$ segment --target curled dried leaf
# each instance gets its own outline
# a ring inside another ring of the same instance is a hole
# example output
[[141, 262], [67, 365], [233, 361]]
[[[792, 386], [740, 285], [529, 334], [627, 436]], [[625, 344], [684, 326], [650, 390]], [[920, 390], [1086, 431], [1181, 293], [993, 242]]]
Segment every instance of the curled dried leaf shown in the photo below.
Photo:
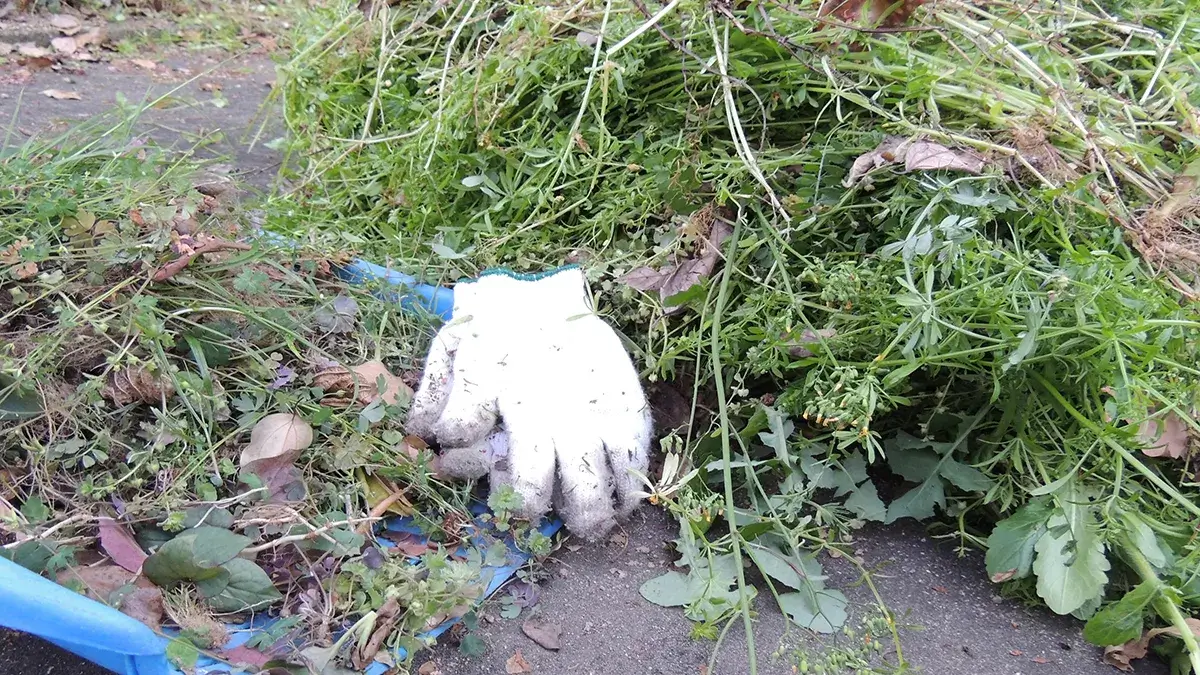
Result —
[[[339, 396], [329, 396], [322, 400], [323, 404], [333, 406], [348, 406], [355, 401], [366, 407], [380, 397], [386, 403], [391, 405], [410, 400], [413, 394], [412, 389], [400, 378], [394, 375], [379, 360], [372, 360], [351, 368], [338, 365], [327, 368], [317, 373], [312, 384], [331, 394], [343, 394]], [[382, 393], [379, 387], [381, 381], [383, 385]]]
[[50, 16], [49, 23], [65, 35], [73, 35], [81, 29], [82, 25], [79, 19], [73, 16], [62, 14], [55, 14]]
[[1143, 454], [1152, 457], [1168, 457], [1174, 459], [1182, 458], [1187, 454], [1190, 440], [1187, 425], [1181, 417], [1173, 412], [1169, 412], [1165, 415], [1149, 419], [1140, 425], [1137, 436], [1144, 443]]
[[904, 163], [906, 171], [937, 170], [950, 170], [978, 174], [983, 170], [985, 163], [982, 158], [969, 151], [951, 149], [940, 144], [927, 141], [915, 141], [889, 135], [874, 149], [856, 158], [843, 184], [847, 187], [852, 187], [872, 170], [895, 164]]
[[171, 396], [175, 393], [174, 382], [160, 374], [153, 373], [143, 367], [134, 367], [111, 372], [108, 383], [100, 390], [103, 397], [119, 405], [125, 405], [137, 402], [153, 404]]
[[76, 41], [73, 37], [65, 36], [55, 38], [50, 41], [52, 46], [60, 55], [69, 56], [77, 52], [78, 46]]
[[509, 675], [519, 675], [533, 672], [533, 668], [523, 656], [519, 649], [506, 661], [506, 673]]

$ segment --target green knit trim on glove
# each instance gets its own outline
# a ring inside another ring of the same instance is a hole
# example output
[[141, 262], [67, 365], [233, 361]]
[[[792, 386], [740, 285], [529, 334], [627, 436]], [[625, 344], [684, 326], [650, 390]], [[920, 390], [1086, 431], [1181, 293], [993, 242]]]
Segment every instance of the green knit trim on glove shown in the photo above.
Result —
[[545, 271], [533, 273], [522, 273], [514, 271], [508, 268], [494, 268], [483, 271], [476, 278], [462, 279], [457, 283], [472, 283], [482, 278], [489, 276], [505, 276], [520, 281], [536, 281], [550, 277], [561, 272], [580, 268], [579, 264], [569, 264]]

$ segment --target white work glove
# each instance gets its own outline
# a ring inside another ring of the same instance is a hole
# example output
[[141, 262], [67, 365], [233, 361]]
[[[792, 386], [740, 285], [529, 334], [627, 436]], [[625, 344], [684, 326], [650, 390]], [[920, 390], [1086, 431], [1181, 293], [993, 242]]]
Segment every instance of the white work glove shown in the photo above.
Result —
[[[455, 287], [454, 318], [436, 336], [427, 357], [426, 368], [411, 408], [407, 431], [442, 445], [446, 472], [471, 477], [489, 471], [492, 489], [509, 484], [524, 500], [519, 515], [535, 521], [556, 505], [569, 530], [587, 538], [598, 538], [639, 505], [642, 484], [631, 469], [644, 475], [648, 470], [648, 450], [652, 431], [650, 413], [635, 370], [616, 333], [592, 311], [583, 272], [570, 266], [546, 275], [528, 277], [505, 271], [489, 272]], [[468, 449], [478, 454], [479, 462], [470, 462]]]

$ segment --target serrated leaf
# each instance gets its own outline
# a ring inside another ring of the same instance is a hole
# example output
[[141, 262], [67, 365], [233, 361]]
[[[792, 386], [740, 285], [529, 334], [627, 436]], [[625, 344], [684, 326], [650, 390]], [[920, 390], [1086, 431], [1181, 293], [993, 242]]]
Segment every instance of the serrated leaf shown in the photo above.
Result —
[[199, 658], [199, 652], [196, 646], [189, 641], [183, 638], [175, 638], [170, 641], [166, 647], [165, 654], [168, 660], [176, 667], [186, 672], [192, 672]]
[[985, 558], [987, 573], [993, 582], [1001, 582], [1016, 578], [1023, 578], [1028, 575], [1032, 568], [1035, 544], [1046, 532], [1046, 523], [1052, 512], [1052, 508], [1044, 502], [1034, 501], [1026, 504], [1011, 516], [997, 523], [987, 541], [988, 549]]
[[868, 480], [855, 490], [845, 502], [844, 506], [853, 512], [861, 519], [880, 522], [884, 522], [887, 516], [887, 507], [879, 498], [876, 486]]
[[1159, 595], [1159, 581], [1154, 580], [1141, 583], [1124, 595], [1121, 599], [1098, 612], [1085, 624], [1083, 636], [1090, 643], [1099, 646], [1119, 645], [1139, 638], [1142, 634], [1145, 609]]
[[218, 612], [236, 612], [262, 608], [283, 598], [265, 571], [253, 562], [242, 558], [234, 558], [221, 565], [221, 569], [228, 574], [228, 582], [222, 590], [214, 596], [206, 596], [209, 605]]
[[781, 594], [778, 599], [781, 610], [799, 626], [821, 633], [833, 633], [845, 623], [847, 616], [846, 608], [848, 603], [844, 595], [840, 591], [833, 589], [822, 589], [813, 593], [800, 592]]
[[1048, 532], [1039, 539], [1035, 545], [1036, 557], [1032, 568], [1038, 579], [1037, 588], [1038, 594], [1054, 612], [1069, 615], [1102, 595], [1110, 565], [1105, 555], [1104, 544], [1093, 530], [1094, 520], [1090, 507], [1072, 504], [1064, 500], [1064, 512], [1053, 515], [1048, 522]]
[[939, 473], [957, 487], [968, 492], [981, 492], [989, 490], [993, 485], [993, 481], [979, 470], [950, 458], [947, 458], [942, 462]]
[[901, 518], [908, 517], [918, 520], [922, 520], [932, 517], [935, 513], [935, 506], [945, 508], [945, 497], [942, 479], [936, 475], [933, 475], [919, 485], [892, 502], [887, 509], [886, 523], [891, 523]]

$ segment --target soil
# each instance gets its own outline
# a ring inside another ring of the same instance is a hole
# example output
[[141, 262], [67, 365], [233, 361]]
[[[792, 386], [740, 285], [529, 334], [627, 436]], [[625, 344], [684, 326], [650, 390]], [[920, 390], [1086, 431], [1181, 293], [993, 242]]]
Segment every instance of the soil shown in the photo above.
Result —
[[[627, 525], [627, 545], [600, 544], [564, 550], [553, 562], [536, 613], [563, 629], [561, 650], [553, 653], [538, 646], [521, 632], [521, 620], [498, 619], [498, 606], [484, 610], [494, 621], [481, 620], [480, 634], [489, 646], [482, 658], [468, 659], [447, 642], [418, 658], [418, 663], [431, 659], [447, 675], [505, 673], [505, 662], [519, 649], [536, 673], [740, 674], [748, 672], [745, 637], [738, 622], [719, 646], [715, 671], [705, 671], [715, 643], [690, 638], [691, 626], [679, 610], [655, 606], [639, 596], [639, 585], [664, 571], [672, 559], [667, 543], [678, 535], [676, 526], [659, 510], [647, 506]], [[269, 55], [177, 52], [141, 54], [97, 64], [80, 64], [79, 72], [34, 71], [23, 81], [17, 63], [0, 64], [0, 116], [8, 143], [18, 144], [31, 134], [52, 132], [112, 108], [120, 91], [131, 102], [150, 100], [172, 90], [168, 107], [149, 111], [136, 127], [152, 142], [190, 148], [198, 138], [207, 141], [200, 152], [227, 156], [243, 181], [267, 191], [281, 157], [262, 143], [279, 135], [275, 110], [259, 115], [275, 73]], [[949, 545], [935, 543], [919, 524], [908, 522], [862, 531], [856, 546], [888, 607], [904, 620], [901, 638], [905, 658], [920, 671], [931, 675], [1049, 673], [1110, 675], [1114, 670], [1102, 663], [1100, 650], [1083, 642], [1080, 622], [999, 598], [986, 576], [980, 554], [957, 555]], [[838, 642], [832, 638], [821, 640], [787, 624], [767, 592], [757, 599], [756, 637], [759, 673], [792, 673], [788, 657], [799, 649], [814, 651]], [[94, 675], [107, 672], [36, 638], [0, 629], [0, 675], [67, 673]], [[852, 618], [872, 611], [874, 600], [845, 563], [826, 559], [826, 569], [851, 600]], [[56, 100], [40, 94], [48, 88], [78, 91], [81, 100]], [[1167, 673], [1164, 664], [1151, 660], [1138, 665], [1138, 673]], [[253, 150], [245, 142], [257, 132], [256, 119], [270, 121]], [[133, 62], [134, 58], [155, 62], [153, 70]]]

